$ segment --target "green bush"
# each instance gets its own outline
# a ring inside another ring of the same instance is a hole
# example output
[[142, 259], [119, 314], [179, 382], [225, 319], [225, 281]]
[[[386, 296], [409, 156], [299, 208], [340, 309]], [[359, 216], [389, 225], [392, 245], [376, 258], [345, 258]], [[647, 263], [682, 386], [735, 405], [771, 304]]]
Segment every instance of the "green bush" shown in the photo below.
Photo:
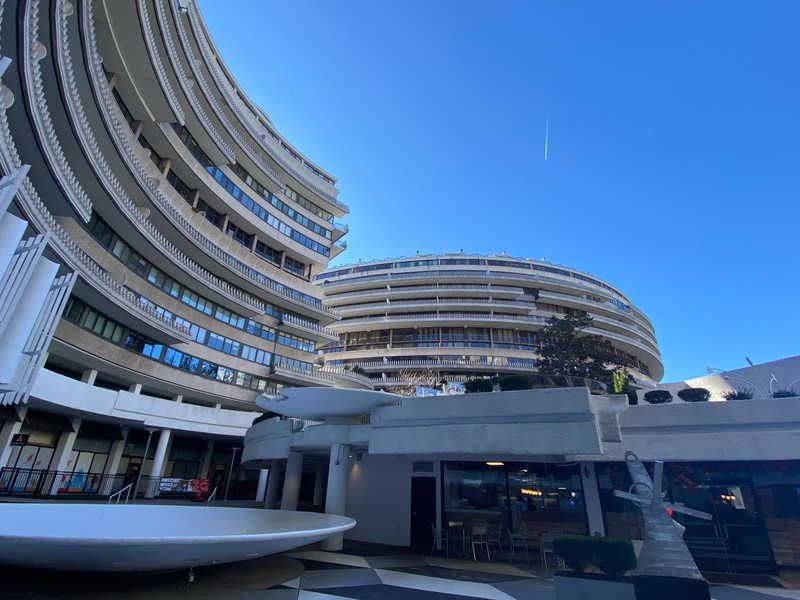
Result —
[[644, 400], [649, 403], [652, 404], [671, 403], [673, 398], [670, 392], [666, 390], [650, 390], [644, 394]]
[[488, 379], [479, 378], [477, 379], [472, 379], [465, 382], [464, 386], [466, 393], [474, 393], [491, 392], [493, 388], [492, 382]]
[[530, 379], [523, 375], [504, 375], [499, 378], [499, 383], [501, 391], [523, 390], [532, 389], [532, 383]]
[[703, 402], [708, 401], [710, 394], [709, 390], [702, 388], [689, 388], [678, 391], [678, 396], [686, 402]]
[[567, 534], [556, 537], [553, 542], [553, 548], [556, 554], [561, 557], [566, 565], [576, 573], [583, 573], [588, 565], [593, 563], [604, 573], [615, 578], [624, 575], [627, 571], [636, 567], [637, 561], [632, 542], [626, 539]]
[[592, 561], [603, 573], [616, 578], [624, 575], [627, 571], [636, 567], [637, 561], [632, 542], [626, 539], [622, 539], [605, 537], [594, 537], [590, 539], [589, 544], [592, 550]]
[[590, 543], [592, 538], [582, 535], [573, 535], [569, 534], [556, 537], [553, 541], [553, 549], [556, 554], [562, 558], [564, 562], [573, 572], [582, 573], [592, 560], [592, 548]]
[[364, 368], [359, 365], [347, 365], [344, 369], [352, 372], [353, 373], [368, 377], [368, 372]]
[[772, 393], [772, 398], [782, 398], [797, 397], [800, 395], [792, 389], [781, 389], [776, 391]]
[[738, 388], [736, 391], [730, 390], [722, 394], [723, 398], [727, 400], [743, 400], [752, 399], [754, 395], [754, 388]]
[[638, 395], [635, 389], [629, 389], [629, 390], [625, 392], [628, 398], [629, 405], [638, 405]]

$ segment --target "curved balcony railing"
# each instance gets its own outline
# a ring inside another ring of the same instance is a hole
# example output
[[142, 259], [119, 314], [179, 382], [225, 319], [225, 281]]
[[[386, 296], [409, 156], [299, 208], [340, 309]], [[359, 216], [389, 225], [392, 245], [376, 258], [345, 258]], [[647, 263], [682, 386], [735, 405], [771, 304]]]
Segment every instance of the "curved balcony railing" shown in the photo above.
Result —
[[536, 309], [534, 301], [526, 302], [511, 300], [476, 298], [444, 298], [440, 299], [420, 298], [421, 299], [403, 300], [397, 300], [359, 304], [354, 306], [340, 307], [339, 312], [345, 316], [350, 313], [358, 313], [372, 309], [384, 309], [388, 311], [398, 308], [414, 306], [444, 306], [448, 308], [454, 306], [485, 305], [494, 305], [512, 307], [527, 311], [532, 311]]
[[[384, 296], [388, 297], [435, 293], [462, 292], [471, 292], [485, 294], [503, 294], [524, 295], [524, 289], [520, 287], [503, 286], [471, 285], [447, 284], [443, 285], [433, 285], [411, 286], [400, 288], [385, 288], [336, 293], [326, 298], [326, 302], [333, 303], [341, 299], [349, 299], [365, 297]], [[330, 290], [325, 284], [318, 281], [317, 285]]]
[[321, 326], [315, 323], [310, 322], [293, 315], [283, 314], [281, 317], [281, 324], [287, 324], [306, 332], [312, 334], [319, 336], [325, 339], [334, 340], [338, 340], [339, 338], [338, 333], [332, 329]]
[[40, 4], [39, 0], [31, 0], [25, 6], [23, 21], [24, 25], [24, 39], [22, 57], [24, 64], [23, 72], [29, 92], [26, 96], [32, 120], [37, 130], [39, 142], [44, 146], [42, 153], [65, 192], [66, 197], [79, 216], [86, 222], [91, 218], [92, 203], [88, 195], [79, 182], [66, 158], [54, 126], [48, 106], [43, 83], [40, 63], [45, 57], [48, 50], [38, 41]]
[[[328, 316], [338, 318], [336, 311], [326, 307], [318, 300], [273, 280], [223, 250], [206, 237], [189, 222], [175, 206], [184, 203], [169, 186], [160, 187], [164, 177], [150, 161], [143, 158], [143, 150], [133, 137], [131, 130], [120, 114], [119, 110], [103, 77], [94, 35], [93, 22], [88, 25], [84, 22], [85, 34], [90, 41], [90, 62], [94, 72], [89, 74], [100, 100], [97, 104], [114, 139], [122, 149], [121, 155], [127, 160], [132, 172], [155, 205], [160, 207], [173, 224], [184, 232], [202, 248], [234, 270], [281, 297], [311, 308]], [[223, 281], [227, 293], [237, 293], [249, 304], [263, 311], [264, 303]], [[97, 146], [80, 102], [80, 96], [74, 96], [76, 100], [76, 110], [80, 111], [82, 123], [93, 148]], [[142, 226], [153, 230], [153, 235], [164, 237], [137, 210], [135, 216]], [[74, 87], [74, 74], [70, 71], [69, 84], [72, 92], [79, 93]], [[66, 52], [64, 63], [71, 67], [70, 53]], [[96, 153], [98, 162], [105, 163], [102, 153]], [[118, 185], [118, 192], [127, 198], [125, 191]], [[175, 255], [184, 256], [176, 248]], [[62, 30], [66, 39], [66, 25]]]
[[156, 1], [155, 4], [159, 26], [170, 63], [177, 74], [177, 78], [187, 99], [189, 100], [191, 107], [204, 129], [230, 163], [235, 162], [235, 152], [221, 136], [202, 107], [191, 88], [191, 78], [185, 71], [173, 39], [169, 25], [167, 14], [161, 1]]
[[544, 324], [548, 318], [528, 315], [503, 315], [468, 313], [441, 313], [419, 313], [411, 315], [394, 315], [371, 317], [362, 317], [342, 320], [337, 328], [346, 329], [347, 326], [377, 323], [388, 323], [407, 321], [445, 321], [449, 320], [462, 321], [474, 321], [505, 322], [532, 324]]
[[[253, 162], [257, 165], [285, 192], [286, 182], [260, 155], [247, 141], [238, 129], [236, 124], [232, 123], [226, 112], [210, 88], [202, 72], [198, 67], [199, 58], [195, 57], [184, 26], [179, 14], [173, 13], [174, 18], [183, 50], [186, 55], [195, 76], [195, 80], [198, 84], [206, 100], [214, 110], [217, 116], [222, 122], [227, 132], [232, 136]], [[173, 5], [173, 11], [177, 10]], [[161, 2], [157, 2], [161, 6]]]
[[[153, 306], [141, 304], [137, 296], [131, 291], [111, 278], [106, 271], [79, 247], [48, 211], [30, 180], [26, 177], [18, 192], [21, 201], [20, 206], [25, 216], [38, 232], [51, 232], [49, 245], [68, 266], [76, 271], [89, 285], [114, 303], [124, 305], [129, 312], [149, 325], [183, 341], [191, 341], [190, 328], [178, 324], [156, 311]], [[0, 161], [4, 172], [9, 173], [23, 166], [11, 134], [5, 110], [0, 110]]]
[[[57, 12], [62, 13], [56, 21], [56, 43], [60, 60], [56, 63], [64, 92], [65, 103], [70, 109], [76, 134], [80, 139], [95, 173], [117, 205], [150, 241], [156, 247], [199, 279], [222, 294], [243, 305], [258, 311], [265, 310], [263, 302], [220, 279], [184, 254], [142, 214], [112, 170], [97, 142], [85, 111], [78, 88], [69, 45], [67, 20], [62, 10]], [[120, 143], [122, 155], [129, 159], [135, 158], [133, 147], [125, 133], [130, 131], [126, 124], [122, 126], [116, 112], [117, 108], [108, 88], [97, 49], [90, 3], [82, 3], [88, 62], [87, 76], [97, 93], [98, 107], [113, 138]], [[159, 200], [157, 206], [168, 203], [158, 191], [158, 180], [145, 176], [140, 162], [139, 167], [131, 170], [137, 176], [143, 189], [149, 192], [150, 199]]]
[[164, 92], [168, 102], [179, 123], [183, 125], [185, 121], [185, 114], [175, 91], [166, 74], [166, 70], [164, 66], [152, 28], [148, 12], [146, 0], [137, 0], [137, 6], [140, 16], [140, 20], [145, 38], [145, 45], [150, 59], [153, 64], [155, 73], [161, 87]]
[[[227, 78], [220, 70], [215, 54], [205, 38], [205, 29], [201, 24], [197, 9], [194, 5], [190, 5], [187, 13], [195, 33], [194, 37], [197, 41], [208, 69], [216, 81], [218, 89], [224, 94], [228, 105], [235, 111], [241, 122], [249, 128], [251, 135], [262, 143], [262, 147], [283, 167], [306, 186], [328, 202], [338, 207], [345, 212], [349, 212], [349, 208], [343, 203], [336, 199], [334, 195], [320, 186], [310, 178], [303, 168], [296, 165], [297, 161], [277, 142], [272, 138], [272, 134], [260, 123], [256, 117], [231, 88]], [[176, 21], [180, 21], [180, 14], [175, 14]], [[173, 7], [173, 11], [177, 11], [177, 7]]]
[[639, 326], [654, 334], [651, 322], [639, 318], [635, 307], [628, 305], [628, 309], [622, 309], [618, 306], [610, 302], [604, 302], [600, 303], [590, 299], [572, 295], [546, 290], [541, 290], [539, 295], [541, 300], [547, 300], [549, 299], [575, 302], [586, 305], [615, 314], [624, 314], [625, 317], [635, 322]]

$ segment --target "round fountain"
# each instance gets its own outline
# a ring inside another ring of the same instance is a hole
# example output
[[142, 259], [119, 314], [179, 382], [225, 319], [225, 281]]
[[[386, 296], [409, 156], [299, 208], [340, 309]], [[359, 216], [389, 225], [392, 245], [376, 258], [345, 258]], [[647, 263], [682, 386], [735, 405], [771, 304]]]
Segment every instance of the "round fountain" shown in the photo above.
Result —
[[303, 512], [223, 507], [95, 504], [26, 504], [0, 504], [0, 563], [19, 566], [62, 570], [136, 572], [174, 570], [247, 560], [284, 551], [325, 539], [330, 535], [348, 530], [356, 524], [354, 520], [343, 516]]

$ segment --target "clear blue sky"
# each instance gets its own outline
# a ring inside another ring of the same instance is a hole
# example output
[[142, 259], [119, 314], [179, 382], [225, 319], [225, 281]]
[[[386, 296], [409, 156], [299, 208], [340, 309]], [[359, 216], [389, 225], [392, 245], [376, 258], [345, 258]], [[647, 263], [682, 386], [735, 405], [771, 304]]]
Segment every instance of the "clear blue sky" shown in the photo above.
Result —
[[[433, 252], [499, 253], [540, 258], [592, 273], [620, 288], [654, 322], [666, 370], [663, 382], [704, 375], [706, 366], [729, 369], [745, 366], [745, 355], [757, 363], [800, 354], [800, 250], [800, 3], [795, 0], [605, 2], [452, 0], [392, 2], [297, 0], [290, 2], [200, 0], [200, 7], [222, 56], [244, 89], [271, 117], [279, 131], [303, 153], [339, 179], [340, 199], [350, 207], [348, 248], [333, 264]], [[548, 158], [544, 158], [545, 127], [549, 116]]]

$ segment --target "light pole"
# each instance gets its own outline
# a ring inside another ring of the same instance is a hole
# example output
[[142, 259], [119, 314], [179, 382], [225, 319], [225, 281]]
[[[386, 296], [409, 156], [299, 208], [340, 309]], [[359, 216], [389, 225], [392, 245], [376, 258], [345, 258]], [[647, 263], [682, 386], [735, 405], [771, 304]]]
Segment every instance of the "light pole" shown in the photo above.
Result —
[[133, 497], [132, 502], [135, 502], [139, 487], [147, 456], [153, 432], [159, 431], [155, 428], [144, 428], [148, 433], [148, 437], [141, 465], [138, 473], [136, 482], [133, 493]]
[[766, 387], [762, 385], [760, 389], [758, 384], [757, 384], [751, 380], [741, 376], [733, 374], [727, 370], [710, 367], [706, 367], [707, 372], [710, 374], [721, 374], [725, 380], [735, 379], [744, 382], [753, 388], [753, 390], [766, 395], [763, 397], [768, 397]]
[[236, 454], [240, 448], [238, 447], [232, 447], [232, 457], [231, 462], [229, 468], [226, 486], [225, 491], [224, 500], [227, 501], [228, 499], [228, 494], [232, 472], [235, 461]]

